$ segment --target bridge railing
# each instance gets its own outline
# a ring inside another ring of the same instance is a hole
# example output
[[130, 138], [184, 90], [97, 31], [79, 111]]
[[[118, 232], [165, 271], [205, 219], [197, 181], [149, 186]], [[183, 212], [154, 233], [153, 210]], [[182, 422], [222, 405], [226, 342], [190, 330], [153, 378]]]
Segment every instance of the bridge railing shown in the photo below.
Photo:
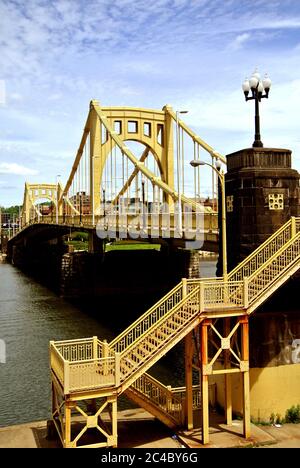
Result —
[[[88, 214], [76, 215], [62, 215], [56, 216], [55, 213], [50, 215], [38, 216], [38, 215], [31, 219], [29, 224], [55, 224], [79, 227], [96, 227], [100, 230], [106, 231], [111, 230], [119, 230], [136, 233], [138, 231], [142, 233], [143, 231], [149, 233], [150, 231], [154, 234], [163, 237], [170, 237], [174, 231], [179, 231], [179, 227], [178, 215], [173, 213], [144, 213], [140, 212], [136, 214], [129, 211], [122, 213], [115, 212], [97, 216], [93, 216]], [[191, 240], [205, 232], [214, 234], [218, 232], [218, 223], [217, 212], [196, 213], [191, 211], [182, 211], [182, 229], [186, 234], [190, 234]]]

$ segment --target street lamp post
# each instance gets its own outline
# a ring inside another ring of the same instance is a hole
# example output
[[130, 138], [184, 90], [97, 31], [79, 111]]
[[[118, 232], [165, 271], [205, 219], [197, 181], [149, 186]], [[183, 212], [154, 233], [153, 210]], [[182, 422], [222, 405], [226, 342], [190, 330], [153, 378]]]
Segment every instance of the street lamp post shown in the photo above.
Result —
[[192, 167], [196, 168], [197, 167], [206, 165], [212, 168], [216, 173], [218, 177], [220, 183], [222, 199], [221, 210], [222, 208], [222, 261], [223, 275], [225, 282], [227, 279], [227, 247], [226, 224], [226, 212], [225, 189], [225, 175], [223, 171], [221, 171], [221, 163], [218, 159], [215, 166], [207, 162], [199, 160], [192, 160], [190, 163]]
[[[260, 129], [259, 102], [260, 103], [262, 98], [268, 98], [271, 85], [271, 80], [266, 73], [262, 81], [260, 75], [256, 69], [249, 80], [246, 78], [242, 85], [242, 87], [245, 97], [245, 101], [254, 100], [255, 102], [255, 138], [252, 147], [263, 147], [263, 144], [261, 140]], [[249, 95], [250, 90], [252, 94], [249, 98]]]
[[58, 224], [58, 196], [59, 178], [62, 176], [60, 175], [56, 175], [56, 224]]
[[180, 158], [180, 143], [179, 122], [179, 117], [178, 119], [179, 114], [185, 114], [189, 112], [187, 110], [183, 110], [181, 111], [176, 111], [176, 144], [177, 166], [177, 180], [178, 202], [178, 230], [181, 236], [182, 232], [182, 220], [181, 199], [181, 189], [180, 185], [181, 179]]

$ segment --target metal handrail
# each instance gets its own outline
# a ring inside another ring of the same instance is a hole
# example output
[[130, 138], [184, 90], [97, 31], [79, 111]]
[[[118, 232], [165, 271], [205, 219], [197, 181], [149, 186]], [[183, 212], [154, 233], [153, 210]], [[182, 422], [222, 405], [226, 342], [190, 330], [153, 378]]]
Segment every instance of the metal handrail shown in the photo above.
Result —
[[119, 352], [122, 352], [122, 350], [118, 348], [118, 344], [127, 336], [129, 336], [132, 331], [138, 327], [141, 323], [145, 322], [147, 318], [151, 316], [154, 312], [165, 304], [166, 304], [168, 300], [182, 289], [182, 281], [177, 284], [174, 288], [155, 304], [134, 322], [111, 342], [109, 343], [109, 347]]
[[[176, 396], [173, 392], [172, 389], [167, 387], [159, 381], [153, 377], [146, 373], [145, 373], [134, 382], [130, 387], [147, 399], [153, 404], [158, 407], [161, 411], [169, 416], [173, 419], [180, 424], [183, 422], [184, 410], [181, 399]], [[150, 396], [145, 387], [150, 384], [152, 392]]]
[[[256, 249], [240, 263], [228, 274], [228, 281], [231, 281], [238, 273], [238, 272], [243, 270], [249, 263], [250, 266], [251, 261], [267, 248], [268, 244], [269, 245], [277, 238], [287, 229], [291, 227], [292, 223], [292, 219], [288, 221], [276, 231], [271, 236], [267, 238], [265, 242], [262, 244]], [[249, 276], [251, 275], [246, 275]]]
[[139, 342], [147, 337], [147, 335], [151, 335], [152, 332], [161, 327], [163, 323], [167, 321], [174, 315], [183, 308], [184, 305], [198, 293], [199, 296], [199, 288], [196, 290], [194, 290], [180, 301], [180, 302], [171, 309], [156, 322], [147, 329], [144, 333], [140, 335], [138, 339], [131, 343], [131, 345], [125, 348], [120, 354], [122, 360], [126, 354], [139, 344]]

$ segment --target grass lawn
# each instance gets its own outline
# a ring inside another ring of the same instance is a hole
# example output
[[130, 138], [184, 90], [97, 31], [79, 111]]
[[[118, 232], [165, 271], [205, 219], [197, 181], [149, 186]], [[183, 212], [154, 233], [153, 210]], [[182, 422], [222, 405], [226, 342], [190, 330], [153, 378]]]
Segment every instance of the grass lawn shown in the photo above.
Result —
[[64, 242], [68, 245], [72, 245], [73, 246], [75, 251], [80, 250], [88, 251], [88, 242], [84, 241], [74, 240], [70, 240], [72, 241], [68, 241]]
[[106, 252], [118, 250], [160, 250], [160, 244], [152, 244], [139, 242], [125, 241], [117, 241], [107, 244], [106, 245]]
[[[127, 241], [114, 241], [116, 242], [107, 243], [105, 250], [106, 252], [119, 250], [160, 250], [160, 244], [152, 244], [139, 242]], [[71, 240], [66, 242], [66, 244], [74, 246], [74, 250], [81, 250], [88, 251], [88, 242], [79, 240]]]

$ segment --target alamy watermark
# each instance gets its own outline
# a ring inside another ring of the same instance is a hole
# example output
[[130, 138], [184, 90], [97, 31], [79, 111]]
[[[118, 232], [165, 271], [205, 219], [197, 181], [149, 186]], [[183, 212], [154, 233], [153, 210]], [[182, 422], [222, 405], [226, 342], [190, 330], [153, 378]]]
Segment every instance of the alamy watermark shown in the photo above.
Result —
[[96, 228], [97, 236], [102, 239], [111, 238], [142, 240], [159, 238], [168, 239], [172, 238], [184, 240], [189, 248], [202, 248], [204, 241], [204, 215], [205, 211], [204, 206], [200, 205], [199, 209], [195, 210], [188, 204], [184, 204], [180, 208], [177, 202], [171, 210], [167, 203], [158, 203], [144, 204], [139, 201], [131, 204], [122, 202], [117, 206], [102, 204], [100, 209], [101, 217], [97, 224]]
[[4, 340], [0, 339], [0, 364], [5, 364], [6, 362], [6, 344]]

